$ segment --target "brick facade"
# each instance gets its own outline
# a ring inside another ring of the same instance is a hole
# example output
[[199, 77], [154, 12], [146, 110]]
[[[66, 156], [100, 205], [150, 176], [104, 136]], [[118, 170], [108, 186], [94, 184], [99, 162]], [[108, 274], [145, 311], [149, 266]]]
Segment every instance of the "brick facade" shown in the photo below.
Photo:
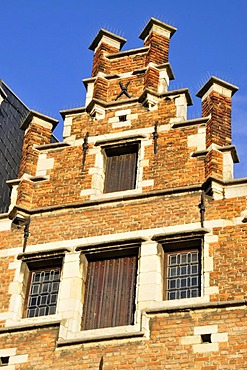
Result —
[[[246, 279], [247, 231], [247, 179], [233, 179], [233, 166], [238, 160], [236, 149], [231, 143], [231, 97], [237, 91], [237, 87], [212, 76], [197, 94], [202, 100], [202, 118], [187, 120], [187, 106], [192, 104], [188, 89], [169, 90], [169, 83], [174, 77], [168, 60], [170, 39], [177, 29], [152, 18], [139, 36], [145, 45], [138, 49], [120, 51], [126, 40], [105, 30], [100, 30], [90, 47], [94, 54], [92, 76], [84, 81], [87, 91], [85, 107], [61, 111], [64, 122], [64, 140], [60, 143], [50, 143], [52, 131], [57, 122], [53, 119], [32, 111], [23, 123], [25, 133], [19, 177], [9, 182], [12, 187], [12, 197], [9, 212], [0, 216], [0, 366], [10, 369], [176, 369], [247, 369]], [[101, 324], [93, 329], [83, 327], [85, 306]], [[106, 171], [110, 171], [114, 182], [117, 168], [117, 181], [115, 192], [107, 192], [105, 185]], [[59, 287], [49, 280], [55, 268], [61, 272]], [[124, 310], [129, 312], [129, 318], [122, 327], [116, 325]], [[124, 283], [128, 278], [132, 293], [127, 295]], [[110, 324], [104, 325], [104, 311], [109, 316]], [[127, 184], [123, 191], [121, 180]], [[90, 307], [95, 300], [97, 308]], [[133, 271], [134, 258], [138, 259]], [[48, 313], [40, 314], [43, 307]]]

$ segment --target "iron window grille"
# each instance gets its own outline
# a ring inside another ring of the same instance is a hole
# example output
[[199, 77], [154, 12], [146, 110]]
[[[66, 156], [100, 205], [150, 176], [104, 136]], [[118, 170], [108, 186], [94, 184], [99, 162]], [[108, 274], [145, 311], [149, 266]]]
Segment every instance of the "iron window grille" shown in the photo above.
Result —
[[137, 169], [138, 151], [139, 147], [138, 143], [125, 143], [125, 144], [113, 146], [105, 148], [105, 180], [104, 193], [128, 190], [135, 189], [136, 185]]
[[175, 245], [165, 245], [165, 299], [169, 300], [191, 298], [199, 297], [201, 294], [201, 241], [186, 241], [188, 242], [175, 243]]
[[30, 274], [28, 288], [28, 293], [26, 299], [26, 317], [28, 318], [41, 316], [52, 315], [56, 313], [57, 302], [60, 282], [61, 272], [61, 265], [56, 265], [48, 267], [42, 268], [37, 268], [36, 266], [30, 270]]

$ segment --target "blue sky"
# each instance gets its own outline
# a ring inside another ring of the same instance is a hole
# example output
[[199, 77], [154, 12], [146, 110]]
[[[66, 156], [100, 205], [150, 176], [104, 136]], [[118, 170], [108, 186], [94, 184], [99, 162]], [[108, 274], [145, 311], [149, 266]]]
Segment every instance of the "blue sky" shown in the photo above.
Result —
[[247, 177], [247, 160], [246, 156], [247, 136], [247, 21], [247, 0], [209, 0], [205, 1], [195, 0], [131, 0], [118, 1], [107, 0], [101, 1], [69, 0], [1, 0], [1, 25], [0, 76], [28, 107], [58, 119], [60, 123], [54, 134], [61, 140], [62, 120], [58, 111], [85, 105], [85, 90], [81, 80], [90, 76], [93, 53], [87, 48], [101, 27], [127, 38], [124, 50], [143, 46], [138, 36], [150, 17], [155, 17], [178, 28], [171, 41], [169, 60], [175, 75], [175, 80], [170, 84], [170, 89], [188, 87], [194, 103], [188, 112], [189, 118], [199, 117], [201, 113], [200, 99], [194, 95], [212, 74], [238, 86], [239, 90], [233, 98], [233, 142], [237, 147], [240, 160], [240, 164], [235, 165], [235, 177]]

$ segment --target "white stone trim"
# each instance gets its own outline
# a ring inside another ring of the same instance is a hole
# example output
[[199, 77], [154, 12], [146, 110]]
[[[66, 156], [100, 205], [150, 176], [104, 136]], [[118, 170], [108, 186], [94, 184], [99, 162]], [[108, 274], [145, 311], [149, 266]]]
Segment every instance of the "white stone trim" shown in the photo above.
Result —
[[203, 125], [198, 127], [198, 132], [197, 134], [189, 135], [188, 136], [187, 142], [188, 148], [196, 147], [196, 150], [200, 151], [206, 149], [206, 129], [205, 125]]
[[53, 169], [54, 165], [54, 158], [47, 158], [47, 154], [45, 153], [44, 153], [39, 154], [39, 155], [36, 172], [36, 176], [46, 176], [47, 174], [47, 170]]
[[71, 116], [66, 116], [64, 120], [63, 139], [64, 138], [66, 138], [70, 136], [71, 134], [72, 123], [73, 117]]

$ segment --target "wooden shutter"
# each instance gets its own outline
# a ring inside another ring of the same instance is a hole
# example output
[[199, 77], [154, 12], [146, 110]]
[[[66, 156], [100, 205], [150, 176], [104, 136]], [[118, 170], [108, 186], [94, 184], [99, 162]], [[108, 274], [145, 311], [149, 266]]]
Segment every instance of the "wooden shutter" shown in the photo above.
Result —
[[137, 255], [125, 257], [111, 258], [103, 260], [89, 261], [88, 266], [87, 279], [85, 293], [83, 323], [83, 329], [93, 329], [126, 325], [130, 325], [133, 324], [134, 317], [135, 295], [137, 260]]
[[138, 144], [133, 144], [124, 146], [111, 148], [106, 149], [106, 163], [105, 186], [104, 191], [105, 193], [133, 189], [135, 188], [136, 180], [137, 155], [138, 151]]

